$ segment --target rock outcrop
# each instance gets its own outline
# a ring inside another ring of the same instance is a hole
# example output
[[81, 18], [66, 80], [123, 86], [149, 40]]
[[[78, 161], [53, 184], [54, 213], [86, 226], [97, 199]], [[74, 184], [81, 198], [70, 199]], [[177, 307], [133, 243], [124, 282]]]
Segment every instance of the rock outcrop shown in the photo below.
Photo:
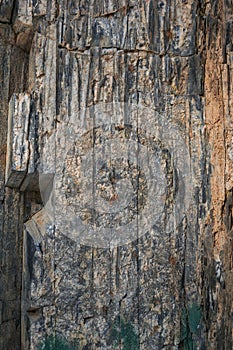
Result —
[[232, 207], [233, 203], [232, 146], [233, 3], [229, 0], [194, 1], [120, 0], [35, 1], [27, 0], [1, 0], [0, 5], [0, 60], [1, 64], [0, 149], [0, 243], [1, 268], [0, 283], [0, 350], [55, 348], [60, 349], [159, 349], [192, 349], [232, 349]]

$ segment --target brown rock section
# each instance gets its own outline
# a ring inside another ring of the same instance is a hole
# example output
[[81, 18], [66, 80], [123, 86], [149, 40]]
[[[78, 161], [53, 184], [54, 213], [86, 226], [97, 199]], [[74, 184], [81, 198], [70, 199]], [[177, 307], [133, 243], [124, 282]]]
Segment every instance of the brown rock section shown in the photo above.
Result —
[[[212, 265], [214, 260], [217, 279], [217, 283], [212, 288], [212, 292], [214, 297], [212, 309], [210, 315], [212, 322], [208, 334], [211, 349], [220, 348], [228, 348], [232, 347], [232, 292], [233, 288], [232, 271], [232, 225], [231, 221], [232, 213], [232, 159], [231, 155], [232, 143], [232, 117], [231, 98], [230, 96], [232, 88], [231, 60], [232, 54], [232, 21], [233, 9], [231, 0], [222, 2], [214, 2], [211, 8], [209, 3], [205, 11], [208, 11], [207, 24], [207, 30], [205, 74], [205, 115], [206, 131], [209, 144], [210, 153], [211, 171], [210, 183], [211, 189], [211, 203], [207, 219], [206, 224], [211, 226], [211, 243], [207, 234], [208, 240], [205, 248], [207, 257], [207, 264]], [[221, 27], [218, 23], [222, 23]]]

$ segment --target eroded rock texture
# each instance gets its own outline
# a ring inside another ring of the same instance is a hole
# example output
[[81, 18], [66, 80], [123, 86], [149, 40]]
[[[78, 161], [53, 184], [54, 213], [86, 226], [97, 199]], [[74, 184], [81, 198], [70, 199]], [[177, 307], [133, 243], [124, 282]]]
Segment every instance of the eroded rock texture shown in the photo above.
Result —
[[232, 73], [233, 57], [232, 34], [233, 4], [231, 0], [216, 1], [96, 0], [4, 1], [0, 1], [1, 123], [0, 221], [1, 225], [0, 349], [42, 349], [48, 347], [56, 349], [203, 349], [232, 349], [232, 158]]

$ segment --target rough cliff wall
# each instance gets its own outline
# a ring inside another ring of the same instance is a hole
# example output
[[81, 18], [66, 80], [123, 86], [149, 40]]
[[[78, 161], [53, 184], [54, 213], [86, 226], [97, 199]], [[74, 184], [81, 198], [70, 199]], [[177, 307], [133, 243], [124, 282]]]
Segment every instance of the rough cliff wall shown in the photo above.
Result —
[[1, 0], [0, 5], [1, 114], [0, 145], [1, 153], [0, 190], [1, 258], [0, 303], [0, 349], [131, 349], [232, 349], [232, 158], [232, 74], [233, 56], [232, 35], [233, 1], [134, 0], [46, 1]]

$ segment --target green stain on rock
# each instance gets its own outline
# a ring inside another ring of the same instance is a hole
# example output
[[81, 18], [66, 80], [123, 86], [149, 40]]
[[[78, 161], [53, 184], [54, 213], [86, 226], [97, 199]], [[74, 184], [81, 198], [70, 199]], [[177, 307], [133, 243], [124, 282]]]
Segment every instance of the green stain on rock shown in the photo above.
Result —
[[117, 348], [120, 342], [123, 350], [138, 350], [140, 349], [139, 344], [139, 337], [135, 330], [134, 325], [131, 323], [122, 319], [121, 319], [119, 323], [115, 323], [112, 329], [111, 334], [111, 338], [114, 342], [114, 347]]
[[180, 349], [185, 350], [196, 350], [196, 346], [194, 338], [195, 335], [197, 335], [198, 329], [200, 325], [200, 324], [202, 316], [201, 306], [196, 303], [190, 303], [187, 308], [183, 308], [181, 320], [181, 344]]
[[78, 348], [76, 345], [74, 348], [74, 344], [69, 343], [66, 339], [60, 336], [49, 336], [46, 340], [39, 344], [39, 345], [37, 348], [37, 350], [78, 350]]
[[189, 326], [191, 333], [197, 333], [198, 327], [200, 324], [201, 319], [202, 315], [201, 309], [199, 305], [195, 303], [188, 305], [188, 320]]

